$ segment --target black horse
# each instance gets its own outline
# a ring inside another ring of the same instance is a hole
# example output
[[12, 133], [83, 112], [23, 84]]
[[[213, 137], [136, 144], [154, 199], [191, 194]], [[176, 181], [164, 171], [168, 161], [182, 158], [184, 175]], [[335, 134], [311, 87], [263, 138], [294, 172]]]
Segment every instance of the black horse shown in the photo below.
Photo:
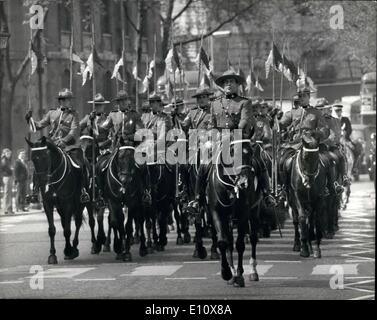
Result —
[[[145, 256], [147, 253], [145, 242], [144, 225], [144, 215], [142, 203], [142, 185], [141, 181], [142, 177], [140, 168], [135, 161], [135, 147], [121, 144], [119, 147], [115, 149], [104, 169], [105, 178], [104, 189], [104, 197], [108, 203], [110, 218], [110, 226], [114, 233], [114, 237], [113, 250], [117, 254], [116, 259], [127, 261], [132, 261], [132, 256], [130, 251], [133, 234], [133, 220], [139, 226], [140, 234], [140, 245], [139, 252], [140, 256]], [[123, 210], [123, 206], [127, 206], [127, 221], [124, 227], [125, 216]]]
[[[241, 153], [242, 164], [236, 168], [240, 173], [234, 173], [228, 172], [226, 167], [221, 160], [222, 151], [218, 152], [216, 158], [216, 162], [212, 164], [208, 183], [207, 192], [209, 207], [218, 237], [218, 245], [221, 255], [221, 272], [222, 278], [235, 286], [244, 287], [245, 285], [243, 274], [243, 256], [245, 249], [245, 234], [250, 227], [251, 256], [250, 263], [252, 267], [250, 276], [250, 280], [258, 281], [259, 279], [256, 268], [257, 263], [256, 258], [256, 246], [258, 239], [259, 220], [257, 207], [262, 197], [255, 171], [252, 165], [253, 152], [250, 140], [238, 140], [231, 143], [232, 149], [241, 148]], [[238, 265], [236, 271], [233, 262], [233, 220], [237, 223], [237, 233], [236, 247], [238, 254]]]
[[[79, 232], [83, 219], [83, 213], [84, 205], [80, 203], [80, 195], [81, 177], [80, 170], [67, 154], [50, 140], [43, 136], [39, 141], [34, 143], [25, 138], [27, 143], [31, 148], [31, 159], [35, 168], [35, 180], [41, 193], [45, 213], [48, 221], [49, 227], [48, 231], [50, 239], [50, 255], [48, 258], [48, 264], [57, 264], [55, 244], [55, 238], [56, 230], [53, 217], [54, 206], [60, 216], [65, 238], [64, 259], [69, 260], [73, 259], [79, 256], [78, 243], [79, 245]], [[74, 217], [76, 230], [72, 244], [70, 240], [71, 234], [71, 223], [72, 217]]]
[[323, 215], [323, 206], [327, 181], [326, 180], [326, 169], [320, 160], [319, 149], [319, 140], [310, 133], [304, 133], [302, 139], [302, 146], [294, 156], [292, 163], [291, 170], [288, 174], [290, 175], [290, 180], [288, 196], [288, 201], [292, 210], [293, 220], [295, 231], [295, 240], [294, 251], [300, 251], [301, 257], [309, 257], [312, 250], [311, 241], [316, 239], [316, 246], [313, 251], [315, 258], [321, 258], [321, 252], [320, 245], [322, 237]]

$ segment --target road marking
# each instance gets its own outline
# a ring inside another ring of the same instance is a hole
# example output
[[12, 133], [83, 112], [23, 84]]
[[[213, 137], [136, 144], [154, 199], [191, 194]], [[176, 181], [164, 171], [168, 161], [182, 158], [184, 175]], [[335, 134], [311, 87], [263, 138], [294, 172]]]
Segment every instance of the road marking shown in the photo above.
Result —
[[[53, 268], [40, 272], [39, 275], [40, 276], [46, 279], [51, 278], [72, 278], [76, 276], [95, 269], [97, 268]], [[26, 278], [30, 278], [34, 276], [28, 276], [30, 277], [26, 277]]]
[[113, 281], [117, 279], [115, 278], [89, 278], [87, 279], [74, 279], [74, 281], [79, 281], [77, 282], [84, 281]]
[[345, 277], [345, 279], [373, 279], [376, 277], [372, 276], [356, 276], [352, 277]]
[[[266, 265], [260, 264], [262, 265], [257, 265], [256, 267], [258, 275], [262, 275], [262, 276], [266, 274], [273, 266], [274, 265]], [[247, 274], [251, 273], [251, 266], [249, 265], [244, 265], [244, 273]], [[220, 275], [221, 273], [222, 272], [217, 272], [216, 275]], [[235, 269], [237, 269], [237, 266], [235, 266]]]
[[212, 261], [185, 261], [182, 263], [187, 264], [204, 264], [208, 263], [215, 264], [219, 263], [219, 260], [214, 260]]
[[0, 284], [19, 284], [25, 282], [23, 281], [2, 281], [4, 282], [0, 282]]
[[349, 299], [350, 300], [365, 300], [371, 298], [375, 298], [375, 297], [374, 293], [373, 295], [369, 295], [363, 296], [358, 297]]
[[313, 269], [311, 274], [314, 275], [325, 275], [334, 274], [329, 270], [334, 266], [339, 266], [342, 268], [343, 272], [343, 274], [358, 274], [357, 268], [358, 264], [340, 264], [338, 265], [335, 264], [331, 265], [316, 265]]
[[302, 261], [293, 261], [285, 260], [287, 261], [283, 260], [264, 260], [265, 263], [302, 263]]
[[119, 276], [170, 276], [180, 269], [183, 265], [166, 265], [164, 266], [144, 266], [136, 267], [132, 272], [128, 274], [123, 274]]
[[164, 279], [167, 280], [206, 280], [209, 278], [205, 277], [177, 277], [171, 278], [168, 277]]
[[295, 280], [299, 278], [297, 277], [288, 277], [290, 276], [284, 277], [265, 277], [261, 276], [260, 279], [263, 280]]

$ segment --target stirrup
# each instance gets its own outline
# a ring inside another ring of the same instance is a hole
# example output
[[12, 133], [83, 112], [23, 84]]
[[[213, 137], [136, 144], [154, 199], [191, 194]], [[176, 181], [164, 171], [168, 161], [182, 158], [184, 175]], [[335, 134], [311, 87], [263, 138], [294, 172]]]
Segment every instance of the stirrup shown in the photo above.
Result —
[[344, 192], [344, 187], [339, 184], [338, 182], [334, 182], [334, 187], [336, 195], [339, 195]]
[[80, 202], [84, 204], [87, 203], [91, 202], [90, 201], [90, 197], [88, 193], [87, 193], [85, 189], [83, 189], [80, 196]]
[[276, 206], [276, 199], [270, 194], [269, 194], [264, 197], [264, 201], [267, 207], [272, 207]]
[[351, 185], [351, 179], [347, 176], [345, 176], [347, 175], [343, 176], [343, 186], [346, 187], [350, 185]]

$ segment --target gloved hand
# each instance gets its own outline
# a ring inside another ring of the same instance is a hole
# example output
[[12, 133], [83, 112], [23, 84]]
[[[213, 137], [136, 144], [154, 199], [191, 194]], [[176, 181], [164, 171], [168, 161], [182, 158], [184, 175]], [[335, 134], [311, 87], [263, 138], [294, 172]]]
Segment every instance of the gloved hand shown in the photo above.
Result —
[[94, 111], [92, 111], [89, 116], [89, 120], [92, 121], [96, 118], [96, 112]]
[[272, 118], [279, 113], [280, 109], [276, 107], [270, 112], [270, 115]]
[[64, 149], [66, 147], [66, 143], [62, 140], [58, 140], [56, 144], [56, 145], [62, 149]]
[[30, 120], [30, 119], [32, 116], [32, 110], [28, 110], [26, 114], [25, 115], [25, 119], [28, 124]]

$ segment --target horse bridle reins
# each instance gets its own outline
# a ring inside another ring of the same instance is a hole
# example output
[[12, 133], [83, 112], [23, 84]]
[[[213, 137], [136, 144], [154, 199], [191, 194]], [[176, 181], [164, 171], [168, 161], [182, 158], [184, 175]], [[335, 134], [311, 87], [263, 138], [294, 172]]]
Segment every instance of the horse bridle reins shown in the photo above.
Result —
[[[51, 167], [51, 161], [49, 157], [47, 174], [48, 179], [45, 188], [46, 186], [45, 192], [49, 192], [49, 187], [57, 184], [61, 182], [64, 178], [67, 173], [67, 168], [70, 172], [70, 168], [68, 168], [68, 163], [66, 155], [63, 152], [60, 148], [57, 148], [61, 154], [62, 156], [62, 160], [54, 171], [50, 173]], [[64, 169], [62, 174], [59, 178], [52, 182], [49, 182], [50, 178], [53, 177], [56, 172], [60, 169], [62, 165], [64, 165]], [[43, 146], [45, 147], [41, 147], [31, 148], [32, 153], [33, 151], [48, 150], [47, 146]], [[39, 175], [45, 174], [45, 172], [39, 172], [35, 170], [35, 174], [38, 176]], [[58, 192], [63, 185], [65, 183], [62, 183], [54, 192]]]
[[320, 170], [320, 167], [319, 162], [316, 169], [313, 173], [308, 173], [303, 170], [300, 163], [300, 156], [302, 151], [304, 151], [305, 152], [317, 152], [319, 151], [319, 147], [312, 149], [308, 149], [310, 148], [303, 147], [301, 152], [301, 150], [299, 150], [299, 151], [296, 158], [296, 163], [298, 171], [303, 183], [308, 179], [307, 178], [313, 177], [313, 181], [314, 180], [316, 179], [318, 175]]

